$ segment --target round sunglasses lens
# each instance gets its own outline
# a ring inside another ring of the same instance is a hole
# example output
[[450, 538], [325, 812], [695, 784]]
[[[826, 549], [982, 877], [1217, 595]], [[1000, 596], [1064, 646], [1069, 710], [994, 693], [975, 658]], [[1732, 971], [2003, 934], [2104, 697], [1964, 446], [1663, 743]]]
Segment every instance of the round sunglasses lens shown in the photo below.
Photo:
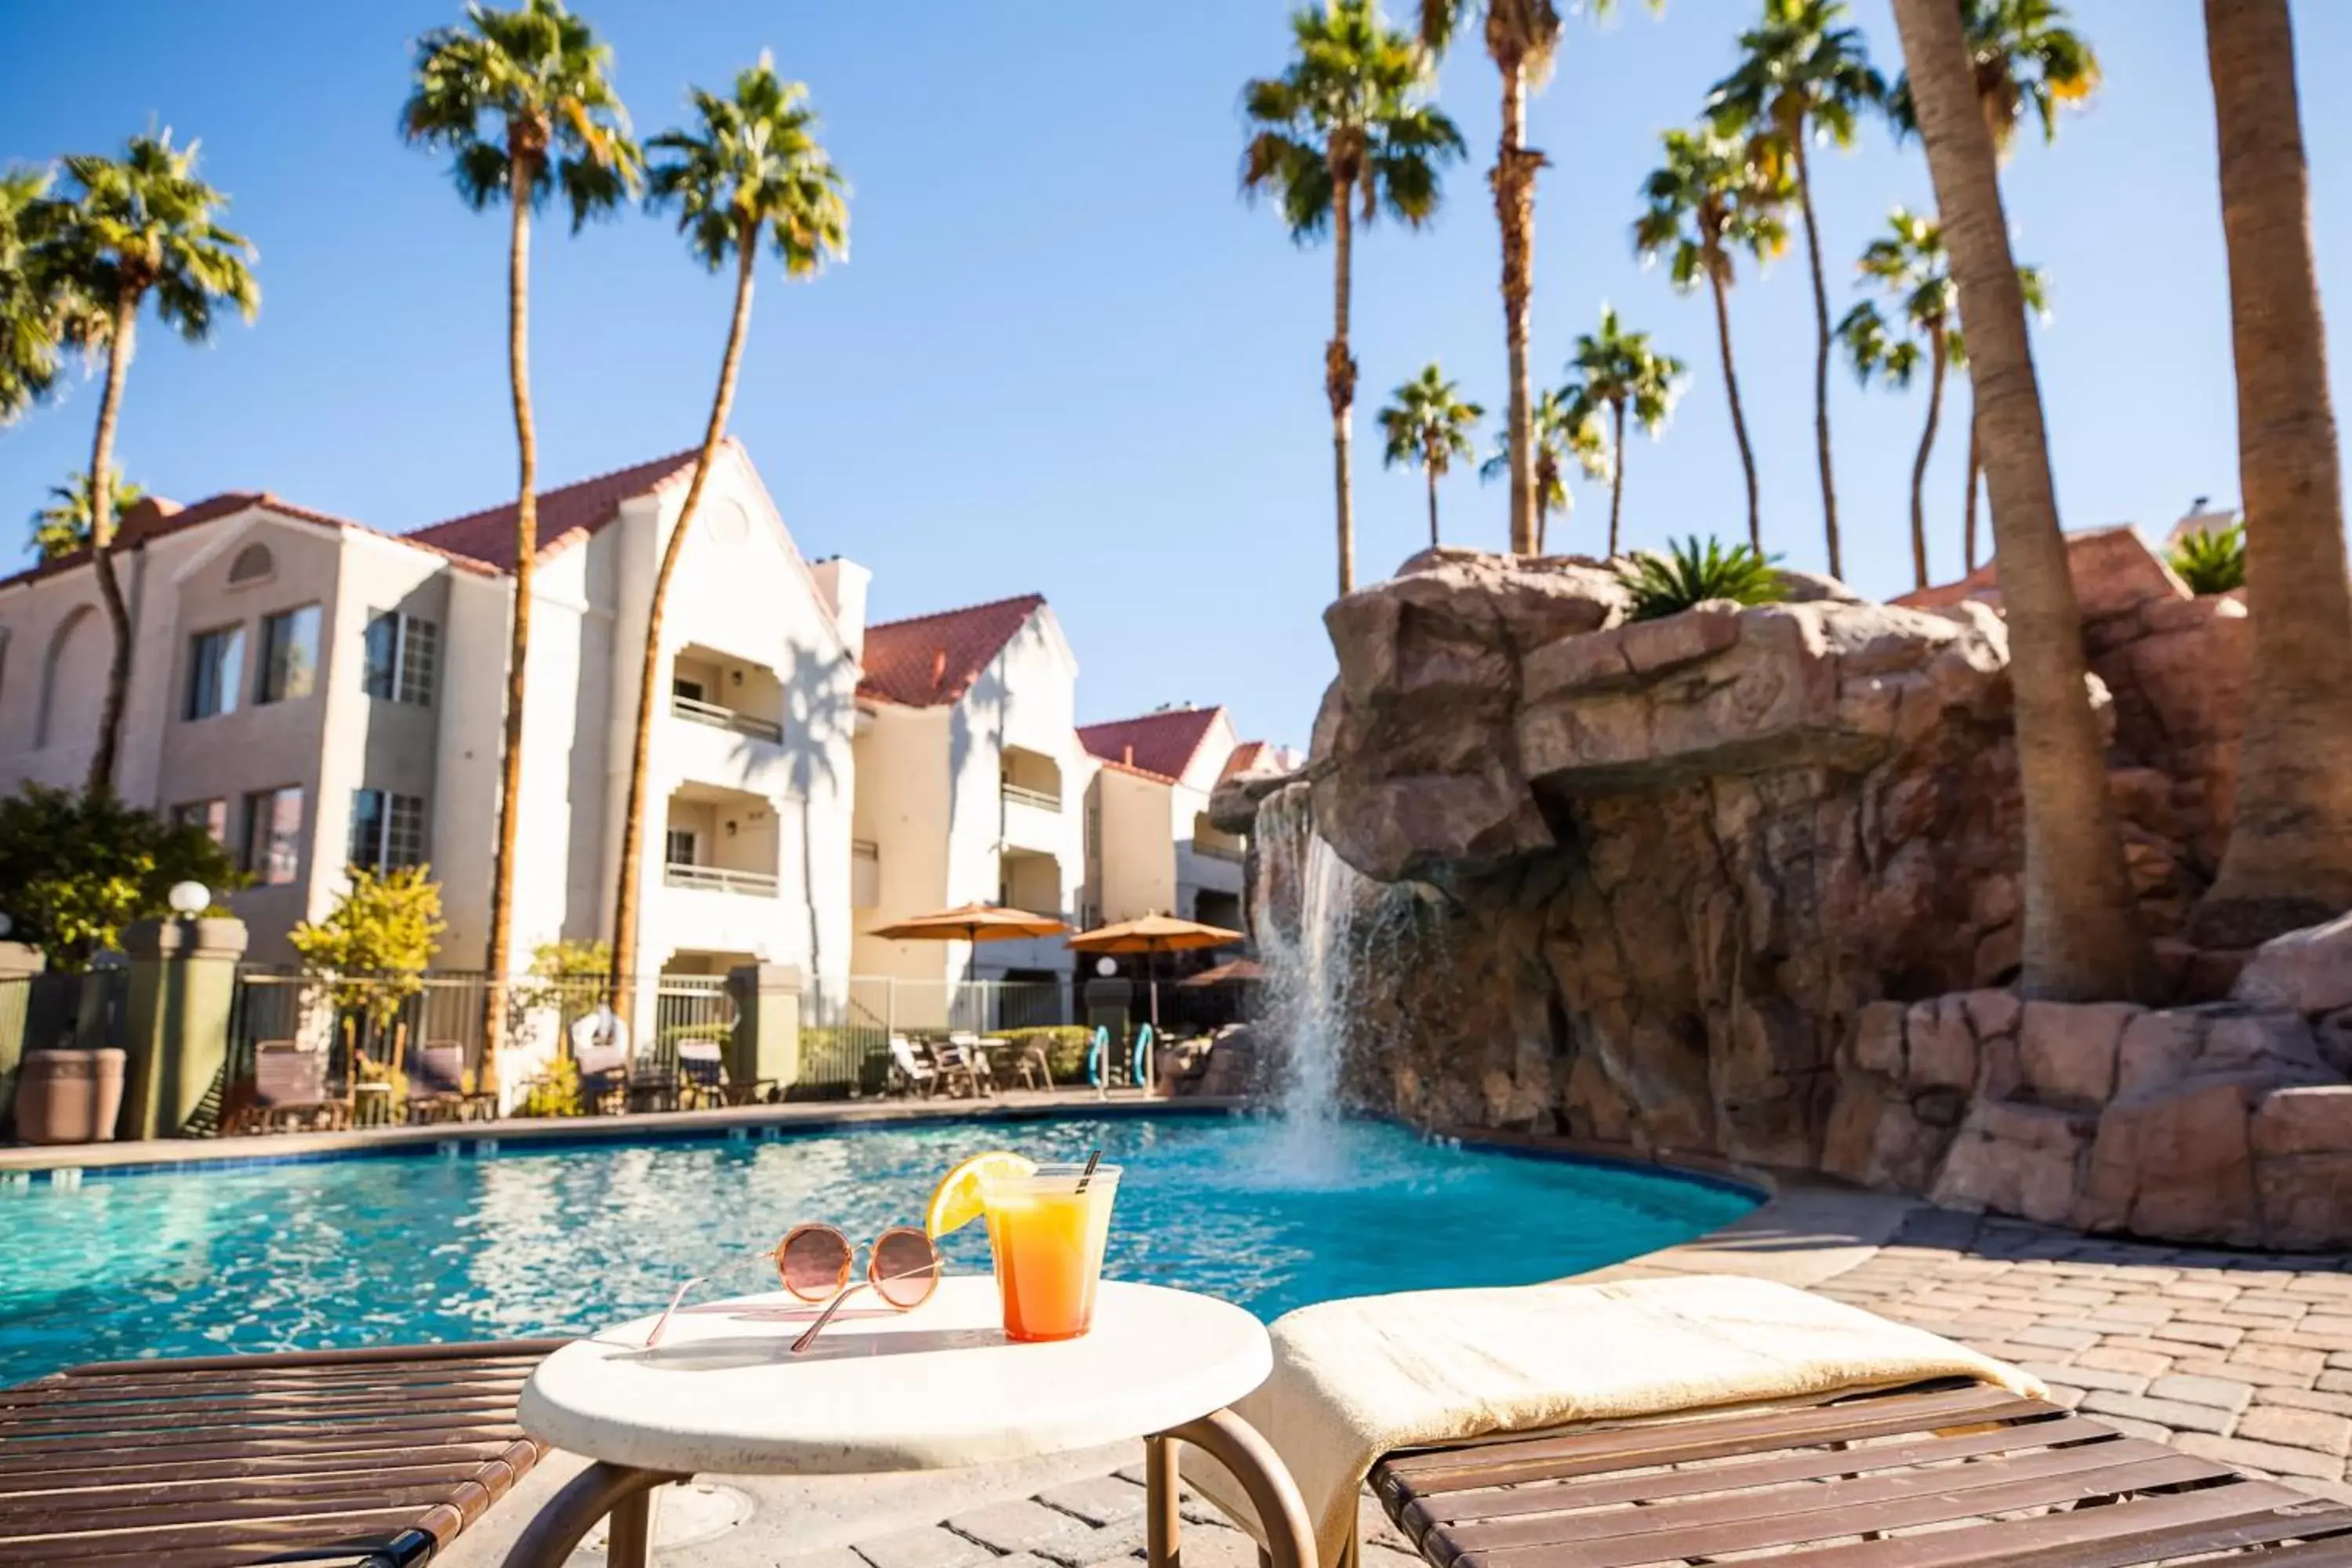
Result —
[[820, 1300], [840, 1289], [848, 1280], [852, 1265], [851, 1247], [843, 1234], [826, 1227], [807, 1227], [793, 1232], [783, 1243], [778, 1255], [778, 1272], [786, 1289], [803, 1300]]
[[876, 1243], [871, 1275], [877, 1292], [890, 1305], [904, 1310], [922, 1304], [937, 1284], [940, 1259], [928, 1237], [908, 1228], [886, 1232]]

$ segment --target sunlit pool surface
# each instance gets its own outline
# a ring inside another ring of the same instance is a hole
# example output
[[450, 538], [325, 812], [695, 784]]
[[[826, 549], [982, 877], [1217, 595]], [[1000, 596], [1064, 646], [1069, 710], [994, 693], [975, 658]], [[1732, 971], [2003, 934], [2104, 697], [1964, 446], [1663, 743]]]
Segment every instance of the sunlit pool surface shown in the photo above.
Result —
[[[1532, 1282], [1583, 1270], [1686, 1239], [1738, 1217], [1756, 1202], [1740, 1192], [1646, 1172], [1451, 1147], [1381, 1122], [1290, 1125], [1245, 1117], [1187, 1117], [845, 1129], [754, 1140], [591, 1145], [477, 1156], [371, 1158], [207, 1172], [132, 1174], [60, 1189], [40, 1182], [0, 1194], [0, 1383], [93, 1360], [581, 1332], [657, 1308], [687, 1276], [717, 1272], [710, 1293], [772, 1288], [758, 1253], [797, 1220], [827, 1219], [863, 1241], [890, 1223], [919, 1222], [932, 1181], [956, 1159], [992, 1147], [1015, 1147], [1039, 1159], [1079, 1157], [1095, 1145], [1124, 1166], [1108, 1273], [1197, 1289], [1240, 1303], [1265, 1318], [1333, 1297], [1431, 1287]], [[975, 1225], [945, 1244], [952, 1270], [987, 1269], [985, 1228]]]

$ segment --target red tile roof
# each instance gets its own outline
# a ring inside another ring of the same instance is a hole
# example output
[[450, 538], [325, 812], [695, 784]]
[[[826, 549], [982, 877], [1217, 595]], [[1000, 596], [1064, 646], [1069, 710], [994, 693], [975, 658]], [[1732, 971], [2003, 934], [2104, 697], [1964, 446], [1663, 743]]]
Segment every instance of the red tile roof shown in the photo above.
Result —
[[1223, 710], [1220, 706], [1202, 709], [1172, 709], [1130, 719], [1080, 727], [1076, 732], [1084, 748], [1098, 759], [1169, 779], [1181, 777]]
[[1045, 604], [1043, 595], [1032, 595], [873, 626], [865, 632], [862, 662], [864, 673], [857, 693], [862, 698], [918, 708], [958, 702], [980, 674]]
[[[596, 531], [615, 518], [623, 503], [688, 477], [699, 450], [697, 447], [537, 494], [537, 535], [540, 559]], [[401, 538], [510, 573], [516, 564], [515, 535], [516, 502], [509, 502], [422, 528]]]

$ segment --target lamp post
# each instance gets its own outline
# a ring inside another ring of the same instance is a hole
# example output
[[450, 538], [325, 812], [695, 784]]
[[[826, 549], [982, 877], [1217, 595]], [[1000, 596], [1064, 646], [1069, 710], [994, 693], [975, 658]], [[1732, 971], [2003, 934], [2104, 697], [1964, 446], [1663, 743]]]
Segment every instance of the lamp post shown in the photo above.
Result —
[[191, 879], [175, 883], [167, 890], [166, 902], [174, 912], [183, 918], [194, 918], [201, 914], [212, 902], [211, 890], [203, 883]]

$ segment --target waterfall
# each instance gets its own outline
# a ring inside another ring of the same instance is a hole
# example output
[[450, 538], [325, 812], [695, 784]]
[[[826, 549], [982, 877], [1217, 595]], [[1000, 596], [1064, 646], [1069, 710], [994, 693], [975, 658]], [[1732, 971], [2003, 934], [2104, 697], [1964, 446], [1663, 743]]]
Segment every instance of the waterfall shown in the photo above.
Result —
[[1366, 984], [1391, 913], [1403, 890], [1375, 883], [1349, 868], [1315, 829], [1307, 784], [1295, 783], [1260, 803], [1254, 830], [1259, 865], [1253, 919], [1259, 959], [1265, 972], [1263, 1022], [1278, 1055], [1270, 1076], [1272, 1105], [1291, 1130], [1289, 1165], [1309, 1169], [1331, 1163], [1329, 1133], [1341, 1110], [1349, 1055], [1363, 1037]]

